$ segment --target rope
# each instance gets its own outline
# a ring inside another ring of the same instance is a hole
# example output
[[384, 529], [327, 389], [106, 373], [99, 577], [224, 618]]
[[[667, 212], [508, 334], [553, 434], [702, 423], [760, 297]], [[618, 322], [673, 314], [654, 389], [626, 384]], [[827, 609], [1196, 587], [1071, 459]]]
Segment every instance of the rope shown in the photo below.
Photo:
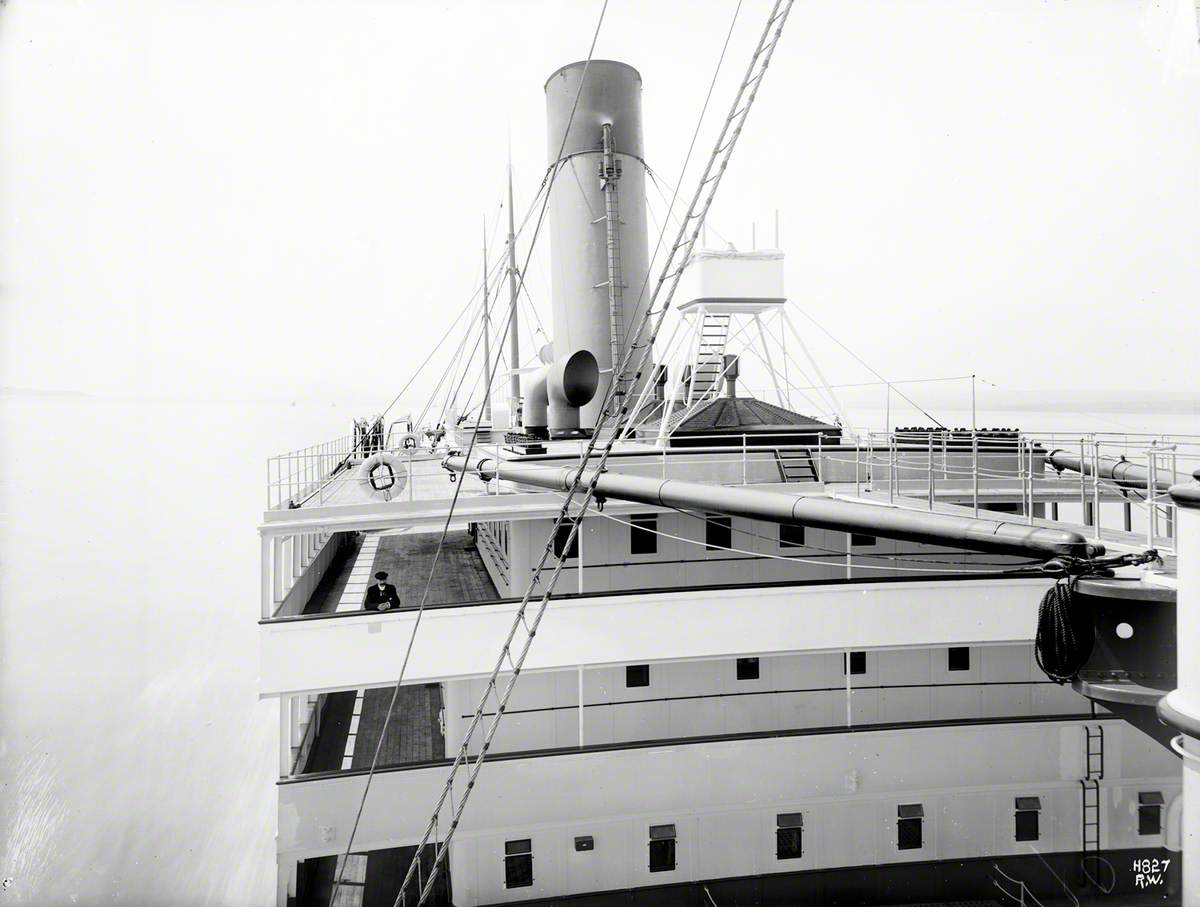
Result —
[[1091, 653], [1094, 642], [1094, 630], [1090, 610], [1080, 608], [1074, 597], [1075, 589], [1080, 576], [1062, 578], [1046, 591], [1040, 604], [1035, 642], [1035, 655], [1038, 665], [1048, 677], [1060, 684], [1065, 684], [1074, 678]]
[[943, 429], [948, 428], [903, 392], [894, 388], [892, 384], [864, 360], [851, 350], [805, 311], [797, 306], [797, 310], [817, 327], [861, 365], [866, 368], [888, 387], [895, 390], [896, 394], [909, 403], [929, 419]]
[[[788, 556], [713, 544], [700, 540], [679, 536], [660, 530], [637, 526], [637, 530], [706, 549], [715, 549], [767, 559], [780, 560], [798, 564], [835, 567], [842, 570], [848, 567], [844, 560], [835, 562], [818, 560], [806, 555]], [[897, 561], [907, 561], [915, 563], [955, 565], [960, 569], [937, 571], [941, 573], [960, 573], [992, 576], [1007, 573], [1028, 573], [1030, 568], [1040, 562], [1031, 562], [1025, 565], [1003, 564], [1010, 570], [983, 570], [961, 569], [962, 562], [926, 560], [894, 555], [874, 555], [839, 551], [806, 543], [804, 547], [827, 554]], [[884, 570], [896, 570], [910, 572], [931, 573], [927, 568], [853, 563], [853, 569]], [[597, 510], [599, 516], [633, 528], [633, 522]], [[775, 540], [749, 530], [730, 527], [732, 532], [770, 541]], [[676, 508], [670, 508], [680, 514], [707, 522], [707, 517]], [[564, 493], [554, 492], [561, 497]]]
[[1153, 562], [1161, 564], [1162, 560], [1156, 549], [1147, 549], [1141, 552], [1120, 554], [1083, 560], [1060, 556], [1047, 562], [1043, 569], [1062, 574], [1061, 579], [1044, 594], [1039, 610], [1034, 654], [1038, 665], [1055, 683], [1064, 684], [1074, 679], [1092, 652], [1095, 640], [1095, 629], [1091, 609], [1076, 600], [1076, 588], [1080, 579], [1089, 575], [1113, 576], [1113, 568], [1140, 565]]
[[[707, 91], [680, 173], [680, 180], [675, 184], [671, 199], [667, 204], [667, 213], [665, 217], [635, 305], [640, 306], [646, 292], [655, 263], [661, 250], [667, 227], [677, 199], [679, 189], [693, 154], [700, 131], [719, 76], [742, 5], [742, 0], [738, 1], [723, 43], [714, 72]], [[662, 190], [649, 166], [642, 162], [661, 196]], [[680, 221], [680, 234], [686, 231], [686, 221]], [[633, 334], [626, 341], [632, 340]]]
[[[599, 421], [580, 459], [565, 500], [518, 608], [517, 617], [501, 650], [501, 655], [489, 681], [489, 691], [496, 688], [497, 677], [507, 656], [513, 673], [498, 704], [495, 720], [488, 729], [468, 775], [468, 783], [441, 845], [437, 848], [430, 876], [420, 893], [420, 904], [427, 899], [466, 805], [469, 794], [484, 763], [510, 697], [565, 562], [563, 554], [571, 548], [582, 521], [568, 518], [573, 496], [582, 489], [581, 513], [585, 512], [596, 496], [596, 485], [619, 434], [616, 429], [629, 408], [618, 399], [617, 388], [632, 370], [634, 381], [639, 380], [679, 280], [679, 271], [668, 271], [675, 251], [685, 246], [684, 261], [690, 253], [741, 130], [786, 21], [793, 0], [777, 0], [759, 41], [758, 49], [734, 101], [734, 112], [727, 118], [689, 210], [689, 218], [698, 221], [685, 243], [683, 229], [649, 303], [641, 312], [637, 326], [623, 350], [620, 362], [605, 394]], [[550, 557], [556, 535], [566, 520], [571, 526], [561, 553], [554, 555], [556, 562], [530, 625], [525, 623], [524, 613]], [[451, 778], [466, 758], [466, 745], [479, 723], [488, 695], [486, 691], [451, 769]], [[525, 624], [527, 637], [516, 662], [511, 661], [510, 648], [519, 624]], [[584, 487], [585, 469], [602, 436], [612, 428], [597, 460], [598, 465]], [[417, 853], [428, 839], [448, 794], [445, 785]], [[639, 344], [631, 342], [650, 325], [652, 312], [656, 317], [647, 341]], [[664, 285], [673, 278], [660, 310], [654, 313], [654, 305]], [[413, 869], [411, 863], [394, 905], [406, 898], [406, 888]], [[751, 82], [749, 77], [761, 55], [761, 74]], [[722, 145], [733, 121], [741, 117], [728, 143]], [[598, 23], [585, 67], [589, 64], [600, 28]], [[715, 175], [709, 176], [717, 160], [722, 154], [726, 155]], [[696, 209], [706, 185], [711, 187], [701, 208]], [[744, 107], [738, 107], [750, 84], [749, 96]], [[631, 369], [636, 348], [642, 348], [636, 365]], [[778, 22], [770, 40], [771, 26]]]
[[[456, 827], [459, 815], [465, 806], [467, 794], [474, 782], [474, 778], [483, 760], [483, 753], [481, 753], [476, 767], [469, 779], [468, 791], [463, 796], [458, 809], [445, 837], [440, 845], [435, 845], [435, 852], [432, 865], [427, 879], [424, 883], [418, 882], [419, 893], [418, 898], [422, 905], [431, 891], [439, 873], [440, 865]], [[557, 158], [561, 159], [562, 155], [577, 109], [588, 67], [590, 65], [607, 8], [608, 0], [604, 0], [593, 35], [587, 58], [584, 64], [584, 71], [567, 124]], [[552, 166], [543, 182], [546, 188], [538, 218], [524, 267], [519, 272], [520, 284], [524, 285], [524, 279], [546, 212], [554, 180], [561, 168], [561, 161], [556, 159], [556, 164]], [[417, 617], [402, 666], [401, 673], [393, 693], [393, 701], [385, 721], [384, 730], [398, 694], [420, 619], [424, 609], [425, 602], [433, 576], [433, 570], [436, 565], [436, 553], [435, 561], [431, 566], [430, 577], [423, 596], [420, 610]], [[394, 903], [398, 905], [406, 899], [408, 884], [414, 873], [414, 869], [419, 872], [424, 845], [428, 838], [428, 832], [417, 849], [402, 881]], [[456, 485], [456, 489], [438, 547], [437, 553], [440, 553], [453, 513], [454, 505], [465, 482], [459, 481]], [[504, 352], [502, 343], [498, 348], [496, 359], [489, 374], [488, 387], [489, 391]], [[434, 810], [431, 823], [436, 830], [441, 806], [440, 801]], [[478, 431], [478, 425], [472, 434], [471, 443], [466, 453], [466, 457], [469, 461]], [[371, 772], [374, 772], [375, 764], [383, 739], [382, 730], [373, 760]], [[451, 787], [460, 761], [456, 759], [455, 763], [451, 770]], [[359, 817], [366, 802], [367, 792], [365, 789], [359, 808]], [[565, 504], [556, 526], [560, 525], [568, 509]], [[526, 643], [526, 652], [533, 638], [531, 633]], [[485, 742], [484, 753], [491, 739], [490, 735]], [[532, 582], [526, 594], [527, 600], [532, 589]], [[561, 572], [562, 562], [560, 558], [557, 570]], [[467, 736], [474, 731], [473, 725]], [[543, 552], [543, 563], [547, 557]], [[349, 852], [350, 842], [348, 842], [347, 853]], [[358, 817], [356, 817], [355, 828], [358, 823]], [[573, 525], [572, 534], [577, 527]], [[511, 690], [512, 682], [506, 694]], [[368, 774], [368, 785], [371, 776]], [[581, 462], [580, 475], [583, 468]], [[512, 680], [515, 682], [516, 673]], [[505, 647], [507, 651], [508, 642]], [[331, 896], [331, 906], [333, 901]]]
[[[399, 675], [394, 686], [391, 699], [372, 758], [363, 791], [342, 861], [343, 866], [348, 858], [360, 823], [386, 734], [406, 672], [407, 667], [427, 602], [433, 579], [453, 518], [457, 502], [464, 483], [458, 482], [456, 486], [430, 567], [429, 573], [406, 648]], [[549, 190], [558, 171], [558, 167], [551, 165], [517, 234], [523, 231], [539, 196], [543, 197], [541, 207], [525, 264], [527, 269], [529, 258], [533, 252], [545, 215], [549, 199]], [[489, 393], [504, 353], [503, 344], [498, 344], [496, 357], [489, 372], [488, 389]], [[405, 893], [405, 888], [415, 864], [419, 871], [422, 852], [419, 848], [414, 857], [396, 900], [398, 904]], [[342, 871], [339, 870], [332, 889], [329, 903], [331, 907], [336, 903], [338, 891], [341, 883]], [[478, 422], [471, 435], [466, 454], [469, 459], [478, 438], [479, 429]], [[428, 885], [432, 886], [438, 867], [436, 855]], [[482, 285], [472, 295], [468, 308], [482, 291]], [[388, 410], [401, 398], [398, 394], [389, 405]], [[593, 37], [592, 51], [599, 31], [599, 22], [596, 33]], [[524, 283], [524, 267], [519, 275]], [[497, 261], [495, 269], [501, 268], [501, 261]], [[604, 21], [602, 9], [600, 20]], [[564, 146], [567, 137], [564, 133]], [[591, 57], [589, 49], [589, 62]]]

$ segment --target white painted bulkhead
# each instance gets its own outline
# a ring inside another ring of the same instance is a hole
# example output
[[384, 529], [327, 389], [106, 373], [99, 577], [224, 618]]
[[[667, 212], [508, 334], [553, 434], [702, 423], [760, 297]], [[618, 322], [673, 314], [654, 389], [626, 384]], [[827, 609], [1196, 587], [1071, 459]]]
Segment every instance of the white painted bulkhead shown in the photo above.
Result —
[[[891, 723], [975, 720], [1089, 714], [1091, 703], [1068, 686], [1048, 681], [1034, 663], [1032, 645], [968, 646], [969, 669], [949, 671], [948, 648], [873, 650], [863, 653], [865, 673], [845, 676], [843, 652], [797, 653], [757, 658], [758, 679], [739, 679], [737, 658], [647, 664], [647, 686], [628, 686], [625, 665], [525, 674], [514, 689], [491, 752], [512, 752], [681, 738], [773, 732]], [[464, 679], [443, 683], [446, 751], [457, 749], [486, 686], [484, 679]], [[478, 734], [469, 752], [478, 753]], [[578, 696], [581, 682], [583, 694], [582, 715]]]
[[[769, 587], [692, 589], [611, 595], [587, 595], [555, 601], [547, 612], [526, 664], [526, 677], [540, 671], [592, 666], [807, 651], [1028, 642], [1035, 626], [1038, 602], [1051, 580], [1036, 578], [991, 578]], [[354, 613], [313, 620], [275, 621], [260, 624], [260, 694], [265, 696], [382, 686], [395, 682], [397, 652], [403, 651], [416, 619], [415, 611]], [[414, 683], [487, 675], [496, 663], [497, 645], [511, 627], [516, 602], [432, 609], [425, 614], [408, 666], [407, 680]]]
[[[1080, 778], [1084, 762], [1084, 723], [1066, 722], [883, 730], [685, 744], [493, 761], [484, 768], [450, 853], [455, 904], [474, 905], [574, 893], [799, 870], [1004, 855], [1080, 849]], [[1169, 802], [1181, 787], [1172, 754], [1120, 721], [1105, 719], [1103, 723], [1108, 764], [1101, 788], [1103, 849], [1162, 846], [1163, 835], [1137, 835], [1137, 792], [1155, 789]], [[363, 778], [355, 775], [281, 785], [279, 850], [287, 861], [340, 852], [352, 822]], [[441, 767], [377, 773], [355, 840], [356, 852], [414, 843], [429, 817], [417, 804], [432, 804], [447, 772]], [[507, 890], [504, 881], [504, 842], [532, 839], [533, 886]], [[674, 871], [649, 872], [647, 854], [649, 825], [675, 824], [678, 857]], [[779, 861], [775, 851], [776, 815], [803, 812], [803, 857]], [[919, 802], [925, 812], [922, 847], [900, 851], [896, 839], [897, 806]], [[1040, 838], [1031, 844], [1014, 840], [1014, 797], [1041, 798]], [[576, 852], [572, 842], [579, 835], [593, 835], [595, 850]]]

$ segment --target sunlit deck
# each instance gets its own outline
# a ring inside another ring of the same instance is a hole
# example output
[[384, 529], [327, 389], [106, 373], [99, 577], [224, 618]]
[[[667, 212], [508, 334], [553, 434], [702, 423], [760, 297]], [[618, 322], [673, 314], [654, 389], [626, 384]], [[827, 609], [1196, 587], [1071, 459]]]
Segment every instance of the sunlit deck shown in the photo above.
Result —
[[[400, 597], [402, 610], [419, 608], [441, 533], [423, 532], [388, 535], [372, 534], [354, 539], [340, 560], [331, 565], [324, 578], [304, 609], [303, 614], [316, 614], [362, 610], [364, 596], [376, 572], [386, 570]], [[453, 529], [446, 537], [429, 590], [427, 604], [471, 603], [501, 600], [491, 580], [468, 532]]]
[[444, 758], [445, 748], [440, 717], [442, 706], [441, 687], [437, 684], [402, 685], [397, 696], [391, 719], [387, 720], [388, 708], [392, 700], [393, 687], [331, 693], [322, 696], [316, 706], [318, 718], [310, 724], [308, 733], [313, 735], [302, 765], [296, 765], [296, 773], [300, 774], [369, 768], [379, 747], [378, 768], [426, 763]]

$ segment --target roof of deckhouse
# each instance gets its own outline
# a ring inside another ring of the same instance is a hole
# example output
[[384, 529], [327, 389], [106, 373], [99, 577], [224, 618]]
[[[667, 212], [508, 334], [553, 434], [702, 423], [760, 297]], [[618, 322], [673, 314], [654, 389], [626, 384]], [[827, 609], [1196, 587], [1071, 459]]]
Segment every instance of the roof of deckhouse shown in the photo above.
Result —
[[[840, 434], [839, 427], [751, 397], [735, 397], [721, 396], [690, 412], [684, 408], [669, 417], [669, 430], [674, 434], [714, 434], [733, 433], [737, 434], [757, 432], [782, 433], [794, 432]], [[645, 426], [645, 432], [658, 431], [658, 423]]]

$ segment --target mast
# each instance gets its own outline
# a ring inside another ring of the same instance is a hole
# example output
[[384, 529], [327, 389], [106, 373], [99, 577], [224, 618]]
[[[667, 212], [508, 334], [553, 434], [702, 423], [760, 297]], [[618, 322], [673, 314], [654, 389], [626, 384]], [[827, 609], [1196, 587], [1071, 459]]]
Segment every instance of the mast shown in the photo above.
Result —
[[519, 370], [520, 366], [518, 328], [518, 292], [514, 220], [511, 158], [508, 170], [508, 273], [510, 300], [510, 321], [508, 330], [510, 371], [509, 402], [509, 424], [511, 429], [515, 430], [518, 423], [518, 412], [520, 408], [520, 385]]
[[492, 415], [490, 393], [491, 365], [490, 344], [490, 334], [487, 255], [487, 220], [486, 215], [483, 220], [483, 285], [482, 308], [483, 354], [483, 406], [479, 422], [491, 425]]

